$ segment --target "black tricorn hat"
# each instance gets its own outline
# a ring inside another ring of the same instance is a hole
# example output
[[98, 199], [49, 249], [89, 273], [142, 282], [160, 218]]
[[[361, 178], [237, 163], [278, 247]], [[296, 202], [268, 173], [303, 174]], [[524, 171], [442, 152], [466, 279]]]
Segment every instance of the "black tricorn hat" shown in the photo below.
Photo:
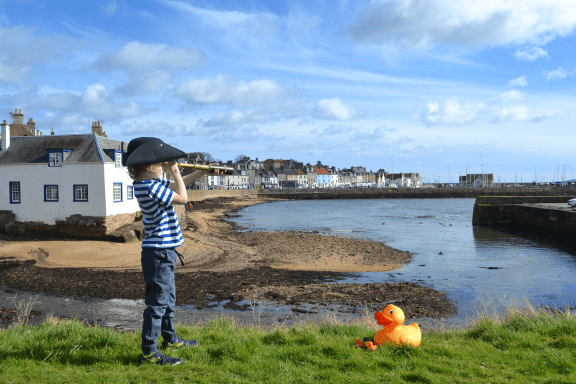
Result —
[[122, 162], [123, 166], [134, 166], [162, 162], [188, 157], [186, 153], [165, 143], [160, 139], [152, 137], [140, 137], [132, 140], [128, 143], [127, 153], [123, 155]]

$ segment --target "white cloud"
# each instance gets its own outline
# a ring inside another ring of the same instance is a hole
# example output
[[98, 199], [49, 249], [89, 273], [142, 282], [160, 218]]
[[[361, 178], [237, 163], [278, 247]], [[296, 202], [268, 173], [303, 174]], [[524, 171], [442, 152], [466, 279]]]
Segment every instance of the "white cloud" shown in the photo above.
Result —
[[[514, 0], [489, 1], [467, 0], [391, 0], [384, 2], [373, 1], [363, 7], [347, 31], [354, 41], [363, 44], [386, 44], [393, 42], [402, 46], [414, 48], [426, 48], [436, 44], [459, 45], [474, 47], [487, 47], [499, 45], [522, 44], [542, 45], [558, 36], [565, 36], [572, 32], [576, 24], [576, 15], [571, 1], [524, 0], [521, 6]], [[531, 55], [540, 55], [539, 51], [534, 51]]]
[[200, 105], [221, 104], [236, 107], [260, 107], [280, 102], [288, 92], [279, 84], [270, 80], [255, 80], [248, 83], [241, 81], [234, 81], [229, 77], [219, 75], [215, 78], [189, 79], [177, 85], [174, 89], [174, 94], [192, 105]]
[[202, 119], [198, 122], [198, 126], [214, 127], [225, 126], [238, 126], [247, 124], [267, 122], [272, 117], [271, 114], [260, 111], [244, 111], [234, 110], [232, 111], [220, 111], [207, 121]]
[[144, 72], [146, 73], [135, 72], [133, 76], [123, 85], [117, 89], [118, 93], [130, 97], [154, 93], [158, 93], [162, 88], [167, 86], [171, 77], [170, 72], [158, 70], [159, 71]]
[[182, 125], [179, 124], [173, 125], [162, 121], [158, 122], [151, 123], [140, 123], [134, 122], [125, 125], [121, 127], [121, 130], [124, 135], [132, 135], [134, 136], [139, 135], [148, 134], [156, 136], [180, 136], [186, 134], [186, 128]]
[[165, 44], [150, 44], [133, 41], [125, 45], [119, 50], [108, 54], [101, 58], [94, 64], [94, 68], [105, 71], [112, 71], [120, 68], [131, 69], [129, 70], [144, 68], [171, 69], [188, 69], [196, 67], [204, 62], [204, 55], [198, 47], [193, 48], [179, 47], [172, 47]]
[[59, 59], [61, 48], [66, 45], [68, 40], [65, 36], [51, 37], [42, 37], [35, 34], [36, 28], [28, 28], [21, 26], [10, 28], [2, 28], [0, 25], [0, 85], [4, 83], [20, 83], [35, 72], [38, 66]]
[[268, 36], [275, 34], [279, 27], [279, 23], [277, 18], [275, 15], [271, 15], [258, 15], [252, 16], [246, 20], [236, 24], [232, 28], [238, 31], [243, 32], [249, 36], [255, 38], [260, 38]]
[[96, 84], [92, 84], [87, 87], [84, 92], [82, 96], [82, 102], [85, 106], [90, 107], [103, 104], [108, 101], [109, 97], [109, 92], [106, 86], [97, 82]]
[[486, 121], [494, 123], [510, 121], [521, 121], [536, 122], [563, 112], [561, 109], [544, 109], [534, 108], [518, 104], [517, 102], [524, 100], [524, 96], [520, 91], [512, 90], [513, 91], [504, 92], [486, 101], [461, 103], [456, 97], [449, 98], [440, 103], [436, 101], [432, 101], [427, 104], [425, 112], [418, 116], [413, 116], [429, 126], [442, 124], [445, 125], [462, 125], [474, 122]]
[[338, 97], [333, 99], [321, 99], [316, 105], [313, 111], [313, 116], [320, 119], [327, 120], [342, 120], [342, 121], [355, 119], [365, 116], [364, 112], [357, 109], [344, 103]]
[[278, 30], [279, 24], [279, 19], [274, 13], [262, 13], [248, 14], [236, 11], [221, 11], [204, 9], [187, 4], [181, 1], [166, 1], [166, 4], [171, 6], [181, 11], [185, 11], [195, 16], [195, 22], [207, 27], [216, 28], [228, 32], [233, 31], [235, 35], [239, 32], [253, 38], [260, 38], [274, 34]]
[[478, 113], [484, 109], [485, 107], [484, 103], [471, 103], [461, 104], [455, 96], [446, 100], [441, 105], [437, 102], [429, 102], [427, 106], [427, 111], [420, 116], [424, 123], [430, 126], [438, 124], [453, 125], [461, 125], [472, 122], [478, 118]]
[[556, 79], [561, 79], [566, 77], [570, 75], [570, 74], [561, 68], [560, 66], [557, 70], [553, 71], [543, 71], [543, 72], [546, 76], [547, 80]]
[[497, 97], [492, 99], [491, 98], [491, 102], [504, 102], [514, 100], [523, 100], [523, 96], [521, 92], [513, 90], [514, 91], [510, 91], [502, 93]]
[[500, 122], [503, 121], [524, 121], [537, 122], [543, 119], [543, 118], [552, 116], [563, 112], [560, 110], [534, 110], [529, 108], [525, 106], [519, 105], [500, 109], [497, 114], [496, 121]]
[[513, 79], [509, 81], [508, 85], [513, 86], [518, 86], [523, 87], [527, 85], [527, 80], [525, 76], [520, 76], [519, 78]]
[[544, 57], [549, 57], [548, 52], [539, 47], [533, 47], [530, 51], [526, 50], [519, 50], [515, 52], [514, 57], [520, 60], [527, 61], [534, 61], [539, 58]]

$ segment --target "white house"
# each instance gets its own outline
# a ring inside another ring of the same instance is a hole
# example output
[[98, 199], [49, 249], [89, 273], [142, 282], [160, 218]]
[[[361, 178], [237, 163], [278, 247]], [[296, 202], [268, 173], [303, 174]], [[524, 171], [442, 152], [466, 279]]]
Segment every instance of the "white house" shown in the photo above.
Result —
[[[0, 211], [11, 212], [15, 215], [15, 220], [22, 223], [33, 222], [54, 225], [57, 221], [64, 222], [73, 215], [113, 218], [107, 221], [107, 227], [124, 225], [134, 220], [134, 214], [140, 210], [133, 193], [132, 180], [121, 163], [122, 153], [128, 144], [93, 134], [17, 136], [10, 137], [10, 126], [5, 120], [2, 124], [2, 144], [0, 152]], [[93, 123], [93, 131], [103, 133], [99, 124]]]

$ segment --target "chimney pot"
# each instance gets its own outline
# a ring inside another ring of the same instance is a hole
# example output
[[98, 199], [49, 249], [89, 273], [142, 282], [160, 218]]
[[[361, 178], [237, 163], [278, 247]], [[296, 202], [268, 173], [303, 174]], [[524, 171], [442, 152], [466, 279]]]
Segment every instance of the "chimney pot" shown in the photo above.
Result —
[[19, 109], [19, 113], [22, 114], [22, 109]]

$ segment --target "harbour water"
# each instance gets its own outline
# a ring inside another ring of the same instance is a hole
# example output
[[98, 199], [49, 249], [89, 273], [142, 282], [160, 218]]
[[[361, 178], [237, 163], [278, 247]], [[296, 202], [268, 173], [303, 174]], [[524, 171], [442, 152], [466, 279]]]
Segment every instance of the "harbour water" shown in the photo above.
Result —
[[[506, 307], [522, 308], [527, 306], [526, 299], [534, 307], [542, 305], [562, 309], [576, 306], [576, 253], [558, 248], [551, 244], [518, 235], [472, 226], [472, 212], [475, 199], [372, 199], [282, 201], [251, 206], [239, 211], [241, 217], [230, 219], [248, 231], [277, 231], [290, 230], [317, 231], [323, 234], [368, 239], [383, 242], [392, 247], [415, 253], [412, 262], [395, 271], [388, 272], [355, 274], [340, 282], [364, 283], [409, 281], [419, 283], [444, 292], [455, 302], [459, 313], [440, 325], [462, 326], [486, 308], [500, 315], [504, 314]], [[7, 293], [0, 288], [0, 306], [13, 308], [18, 301], [38, 297], [34, 308], [60, 316], [74, 316], [92, 321], [101, 320], [104, 325], [124, 329], [140, 328], [144, 301], [121, 300], [79, 299], [19, 292]], [[178, 322], [186, 324], [201, 323], [221, 314], [231, 315], [239, 324], [284, 324], [289, 325], [308, 320], [317, 321], [336, 314], [341, 321], [351, 320], [356, 316], [329, 310], [316, 315], [303, 315], [292, 313], [290, 306], [254, 305], [253, 310], [244, 312], [225, 310], [224, 302], [208, 310], [196, 310], [192, 307], [178, 307], [175, 315]]]
[[486, 307], [502, 316], [506, 307], [525, 308], [528, 302], [534, 307], [542, 305], [563, 309], [567, 306], [576, 308], [576, 253], [535, 239], [507, 233], [492, 229], [472, 226], [473, 198], [456, 199], [423, 199], [323, 200], [285, 201], [247, 207], [234, 221], [247, 230], [262, 231], [303, 230], [318, 231], [325, 234], [369, 239], [383, 242], [391, 247], [415, 253], [413, 261], [400, 269], [387, 273], [364, 273], [357, 277], [352, 277], [345, 281], [359, 283], [409, 281], [423, 284], [444, 292], [455, 302], [459, 312], [449, 321], [456, 325], [463, 325]]

